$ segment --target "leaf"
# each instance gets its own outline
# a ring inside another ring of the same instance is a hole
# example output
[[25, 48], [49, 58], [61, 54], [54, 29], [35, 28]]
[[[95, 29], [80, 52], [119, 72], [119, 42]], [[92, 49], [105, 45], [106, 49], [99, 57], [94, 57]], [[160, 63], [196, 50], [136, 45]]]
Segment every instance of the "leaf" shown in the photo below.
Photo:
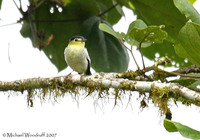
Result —
[[128, 5], [128, 0], [115, 0], [121, 5], [123, 5], [128, 7], [129, 3]]
[[178, 130], [176, 127], [172, 122], [173, 121], [171, 121], [167, 119], [165, 119], [164, 122], [164, 126], [167, 131], [172, 132], [177, 132]]
[[104, 23], [100, 23], [99, 25], [99, 29], [101, 29], [101, 30], [110, 34], [119, 39], [121, 39], [125, 37], [125, 34], [124, 33], [120, 33], [113, 30], [111, 27]]
[[[30, 25], [28, 21], [24, 21], [23, 25], [20, 31], [20, 32], [22, 35], [22, 36], [26, 38], [27, 37], [29, 37], [32, 41], [33, 39], [33, 38], [31, 30]], [[35, 46], [35, 45], [34, 44], [34, 46]]]
[[119, 3], [114, 0], [112, 0], [113, 4], [118, 4], [116, 7], [116, 9], [121, 16], [125, 16], [124, 12], [123, 12], [121, 4], [120, 6]]
[[140, 19], [142, 19], [148, 26], [151, 25], [163, 25], [165, 26], [164, 30], [168, 33], [168, 37], [167, 40], [174, 43], [178, 35], [179, 31], [186, 22], [186, 18], [185, 17], [175, 6], [173, 2], [173, 0], [134, 0], [130, 0], [131, 3], [134, 7], [135, 12], [133, 13], [137, 14], [137, 18]]
[[[184, 58], [180, 58], [180, 56], [176, 54], [174, 47], [174, 44], [178, 36], [180, 29], [184, 26], [187, 21], [186, 17], [179, 10], [175, 5], [173, 1], [174, 0], [161, 0], [163, 1], [157, 0], [130, 0], [129, 6], [130, 4], [132, 9], [133, 9], [135, 14], [137, 14], [137, 18], [143, 20], [148, 26], [151, 25], [165, 25], [165, 27], [166, 28], [162, 29], [168, 33], [168, 37], [167, 38], [163, 43], [159, 44], [153, 44], [149, 47], [145, 48], [142, 48], [143, 55], [152, 60], [156, 59], [155, 58], [156, 53], [160, 54], [161, 57], [166, 55], [170, 58], [171, 58], [175, 65], [176, 66], [186, 67], [190, 65], [192, 63], [184, 63]], [[186, 5], [182, 5], [186, 7], [188, 6]]]
[[174, 2], [175, 6], [179, 9], [182, 14], [184, 14], [188, 21], [190, 19], [193, 21], [191, 22], [199, 23], [200, 25], [200, 16], [198, 12], [196, 10], [191, 3], [186, 0], [174, 0]]
[[140, 19], [136, 19], [138, 20], [133, 21], [129, 26], [127, 34], [131, 32], [133, 29], [134, 28], [143, 29], [147, 27], [146, 23], [142, 20]]
[[192, 139], [200, 139], [200, 131], [195, 130], [187, 126], [181, 124], [177, 122], [172, 121], [167, 119], [165, 119], [164, 122], [164, 126], [167, 131], [172, 132], [178, 132], [184, 137]]
[[196, 91], [200, 92], [200, 88], [196, 86], [200, 86], [200, 80], [195, 80], [197, 81], [186, 87], [192, 89]]
[[[138, 46], [139, 44], [139, 42], [137, 41], [128, 34], [135, 28], [143, 29], [147, 27], [147, 26], [142, 20], [138, 19], [134, 21], [129, 25], [129, 27], [127, 33], [127, 35], [125, 37], [125, 41], [131, 45], [132, 46]], [[152, 44], [148, 42], [144, 42], [141, 44], [142, 48], [145, 47], [147, 47], [151, 45]]]
[[[179, 77], [181, 78], [176, 80], [185, 81], [185, 82], [181, 82], [181, 86], [182, 84], [183, 83], [186, 85], [182, 85], [184, 86], [191, 89], [196, 91], [200, 91], [200, 88], [197, 88], [197, 86], [200, 86], [200, 79], [199, 78], [195, 78], [183, 77]], [[200, 76], [200, 73], [190, 73], [186, 75]]]
[[192, 4], [196, 2], [196, 0], [195, 0], [187, 0]]
[[152, 43], [150, 44], [157, 43], [162, 43], [165, 38], [166, 40], [167, 34], [166, 32], [162, 30], [160, 26], [149, 26], [145, 28], [140, 29], [142, 28], [135, 28], [135, 27], [130, 31], [129, 31], [128, 35], [138, 42], [141, 43]]
[[[190, 62], [187, 62], [187, 63], [183, 60], [186, 58], [182, 58], [177, 55], [174, 48], [174, 44], [166, 40], [164, 40], [162, 44], [156, 44], [158, 43], [153, 44], [149, 47], [144, 48], [144, 46], [142, 49], [143, 55], [150, 59], [151, 60], [155, 60], [156, 58], [156, 54], [160, 55], [159, 56], [159, 57], [163, 57], [167, 56], [171, 59], [173, 63], [171, 65], [175, 66], [176, 67], [186, 67], [192, 65]], [[167, 65], [170, 66], [170, 64]]]
[[[200, 88], [196, 87], [199, 86], [200, 86], [200, 79], [198, 78], [183, 77], [181, 77], [178, 79], [172, 80], [169, 82], [178, 83], [183, 86], [199, 92], [200, 90]], [[200, 73], [189, 73], [185, 75], [189, 75], [192, 76], [190, 75], [195, 76], [200, 76]]]
[[[101, 13], [105, 13], [102, 15], [104, 17], [106, 21], [107, 21], [111, 24], [113, 25], [117, 23], [123, 15], [123, 13], [121, 5], [116, 5], [118, 6], [112, 7], [116, 4], [115, 0], [97, 0], [98, 3], [101, 10]], [[106, 13], [103, 12], [107, 11]]]
[[104, 23], [100, 23], [99, 25], [99, 29], [101, 29], [101, 30], [110, 34], [119, 39], [125, 39], [126, 42], [133, 46], [137, 46], [139, 43], [129, 36], [124, 34], [123, 32], [121, 33], [114, 31], [111, 27]]
[[[176, 79], [169, 82], [178, 83], [183, 86], [186, 87], [190, 88], [188, 87], [190, 86], [196, 82], [197, 81], [199, 80], [192, 78], [185, 78], [181, 77], [180, 79]], [[192, 89], [194, 89], [193, 87]], [[191, 74], [190, 73], [190, 75], [191, 75]]]
[[[173, 43], [169, 42], [165, 40], [164, 40], [162, 44], [160, 44], [154, 43], [154, 44], [146, 42], [147, 43], [142, 43], [142, 51], [145, 56], [152, 60], [155, 60], [155, 55], [156, 53], [160, 55], [160, 57], [169, 56], [167, 57], [171, 58], [174, 63], [174, 66], [179, 66], [186, 67], [192, 64], [190, 63], [185, 63], [183, 58], [178, 57], [176, 53], [175, 52]], [[139, 42], [132, 38], [128, 35], [123, 35], [125, 34], [121, 33], [115, 31], [111, 28], [105, 24], [100, 24], [100, 29], [116, 37], [117, 38], [122, 39], [120, 38], [125, 38], [126, 42], [130, 44], [132, 46], [138, 46], [139, 44]], [[136, 27], [143, 29], [144, 28], [148, 26], [141, 20], [139, 19], [137, 20], [132, 22], [129, 26], [128, 32], [127, 33], [131, 32], [132, 29]], [[152, 47], [147, 47], [150, 46]]]
[[175, 50], [177, 54], [181, 57], [186, 58], [191, 62], [194, 64], [199, 65], [200, 65], [200, 46], [200, 25], [191, 22], [187, 22], [185, 26], [180, 30], [178, 38], [175, 44]]
[[94, 16], [88, 19], [83, 23], [81, 33], [88, 41], [87, 40], [86, 44], [91, 60], [91, 64], [94, 69], [98, 72], [122, 72], [127, 70], [129, 62], [129, 57], [127, 51], [124, 46], [122, 46], [119, 40], [111, 35], [100, 30], [99, 31], [100, 18]]
[[115, 31], [110, 27], [108, 25], [104, 24], [103, 23], [99, 25], [99, 28], [104, 31], [114, 36], [119, 39], [120, 39], [124, 38], [128, 44], [133, 45], [138, 46], [140, 42], [142, 43], [142, 47], [146, 47], [151, 45], [153, 43], [162, 43], [162, 41], [166, 38], [167, 34], [166, 32], [162, 31], [160, 27], [156, 26], [147, 27], [145, 23], [141, 20], [137, 20], [133, 22], [129, 25], [129, 27], [127, 35], [123, 34], [125, 33], [120, 33]]
[[[68, 43], [68, 41], [71, 37], [75, 35], [79, 35], [80, 31], [81, 23], [82, 25], [83, 21], [91, 16], [95, 15], [100, 12], [97, 4], [96, 1], [90, 0], [75, 0], [77, 1], [72, 1], [65, 6], [67, 7], [59, 7], [56, 3], [48, 1], [48, 2], [43, 4], [34, 11], [31, 14], [32, 19], [36, 20], [33, 24], [35, 28], [35, 36], [38, 37], [39, 35], [43, 37], [38, 39], [39, 44], [39, 48], [41, 46], [46, 55], [51, 61], [58, 69], [60, 71], [66, 67], [67, 65], [64, 59], [64, 50]], [[36, 46], [36, 44], [34, 40], [30, 25], [30, 21], [26, 20], [23, 23], [22, 29], [21, 30], [21, 34], [25, 37], [29, 37], [31, 40], [34, 46]], [[53, 38], [49, 45], [43, 46], [43, 42], [48, 41], [48, 40], [50, 36], [53, 36]], [[61, 10], [63, 11], [59, 11], [59, 8], [63, 9]]]

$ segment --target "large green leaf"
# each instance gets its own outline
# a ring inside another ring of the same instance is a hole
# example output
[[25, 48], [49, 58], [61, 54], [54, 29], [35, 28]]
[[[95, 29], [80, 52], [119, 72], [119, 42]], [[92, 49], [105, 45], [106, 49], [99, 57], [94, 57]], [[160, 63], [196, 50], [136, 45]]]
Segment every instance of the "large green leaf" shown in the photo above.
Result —
[[199, 65], [200, 65], [200, 32], [200, 25], [191, 22], [187, 22], [185, 26], [181, 29], [177, 40], [175, 44], [175, 50], [177, 54], [181, 57], [186, 58], [191, 62], [194, 64]]
[[167, 34], [166, 32], [162, 30], [160, 26], [149, 26], [145, 28], [140, 29], [142, 28], [134, 28], [127, 34], [139, 43], [150, 43], [149, 45], [153, 44], [154, 43], [162, 43], [165, 38], [166, 40]]
[[122, 46], [119, 40], [111, 35], [100, 30], [99, 27], [100, 22], [100, 18], [94, 16], [85, 21], [82, 26], [82, 30], [81, 35], [88, 39], [87, 40], [86, 45], [88, 49], [89, 54], [91, 58], [92, 63], [91, 63], [93, 68], [98, 72], [102, 71], [107, 72], [122, 72], [127, 70], [129, 62], [129, 57], [127, 51], [124, 46]]
[[[136, 19], [138, 20], [133, 21], [129, 26], [127, 33], [125, 37], [125, 41], [131, 45], [132, 46], [138, 46], [140, 42], [134, 38], [134, 34], [133, 31], [137, 29], [142, 29], [140, 30], [147, 28], [147, 26], [145, 22], [140, 19]], [[151, 43], [149, 42], [145, 42], [143, 41], [142, 45], [141, 43], [142, 48], [145, 47], [147, 47], [151, 45]]]
[[119, 39], [123, 39], [125, 36], [125, 34], [124, 33], [120, 33], [113, 30], [111, 27], [104, 23], [100, 23], [99, 25], [99, 29], [101, 29], [101, 30], [110, 34]]
[[192, 5], [191, 3], [186, 0], [174, 0], [174, 2], [175, 6], [179, 9], [181, 13], [185, 15], [188, 20], [192, 20], [193, 22], [198, 23], [200, 24], [200, 16], [198, 12], [196, 10]]
[[187, 126], [181, 124], [177, 122], [172, 121], [167, 119], [165, 119], [164, 122], [164, 126], [167, 131], [172, 132], [178, 132], [183, 136], [187, 138], [194, 139], [200, 139], [200, 131], [195, 130]]
[[[99, 26], [99, 28], [103, 31], [108, 33], [119, 39], [125, 39], [126, 42], [132, 46], [138, 46], [139, 42], [132, 38], [127, 34], [125, 34], [122, 32], [119, 33], [119, 32], [113, 30], [111, 27], [104, 23], [101, 23]], [[132, 28], [133, 27], [140, 27], [139, 22], [141, 21], [138, 20], [134, 21], [134, 22], [130, 24], [129, 29], [130, 31]], [[143, 43], [142, 46], [149, 46], [149, 43]], [[134, 23], [136, 24], [133, 24]]]
[[173, 0], [130, 0], [130, 1], [133, 5], [135, 9], [135, 13], [138, 15], [137, 19], [141, 19], [148, 25], [165, 25], [165, 29], [164, 29], [168, 34], [168, 40], [172, 42], [173, 42], [176, 40], [178, 33], [182, 26], [184, 26], [185, 22], [186, 22], [186, 18], [175, 6], [173, 2]]
[[126, 35], [124, 33], [120, 33], [115, 31], [110, 27], [108, 25], [104, 24], [103, 23], [99, 25], [99, 28], [104, 31], [114, 36], [119, 39], [125, 38], [123, 39], [127, 40], [125, 41], [131, 45], [136, 45], [137, 47], [140, 43], [144, 44], [146, 44], [142, 46], [144, 47], [152, 45], [150, 44], [158, 43], [162, 43], [165, 38], [166, 40], [167, 34], [166, 32], [162, 30], [160, 26], [151, 26], [147, 27], [145, 23], [141, 20], [137, 20], [133, 22], [132, 22], [129, 27], [128, 32]]
[[[48, 39], [52, 34], [53, 38], [53, 39], [48, 46], [44, 47], [43, 49], [45, 53], [49, 58], [53, 64], [57, 67], [59, 71], [63, 69], [67, 66], [64, 60], [64, 50], [68, 43], [69, 38], [70, 38], [74, 35], [78, 35], [80, 32], [81, 25], [85, 19], [89, 18], [91, 16], [95, 15], [100, 12], [97, 4], [96, 1], [90, 0], [75, 0], [67, 4], [66, 7], [58, 7], [57, 3], [49, 2], [43, 4], [30, 14], [35, 21], [33, 24], [35, 28], [35, 30], [37, 34], [35, 35], [42, 34], [43, 34], [44, 38], [44, 40], [48, 40]], [[30, 25], [30, 21], [26, 20], [23, 24], [21, 31], [21, 34], [25, 37], [30, 37], [34, 45], [36, 44], [34, 40]], [[42, 42], [40, 39], [37, 41]], [[59, 8], [63, 10], [59, 11]]]
[[125, 39], [126, 42], [132, 46], [137, 46], [138, 44], [139, 43], [128, 35], [124, 34], [123, 32], [119, 33], [119, 32], [113, 30], [111, 27], [104, 23], [101, 23], [99, 26], [99, 28], [103, 31], [112, 35], [116, 38], [121, 39]]
[[[167, 41], [163, 41], [163, 43], [162, 44], [154, 43], [149, 43], [147, 42], [142, 44], [142, 51], [145, 55], [147, 57], [151, 59], [151, 60], [155, 60], [155, 55], [156, 53], [160, 55], [160, 57], [165, 56], [167, 56], [172, 59], [173, 62], [177, 62], [174, 64], [178, 64], [180, 66], [188, 66], [191, 64], [189, 63], [184, 63], [184, 59], [183, 58], [179, 58], [176, 54], [174, 50], [173, 43], [171, 43]], [[102, 24], [99, 25], [99, 28], [104, 31], [114, 36], [119, 39], [125, 38], [126, 42], [133, 46], [133, 45], [137, 46], [139, 43], [139, 42], [132, 38], [128, 35], [114, 31], [112, 28], [107, 25], [102, 23]], [[142, 29], [147, 28], [147, 26], [142, 20], [138, 19], [130, 24], [129, 27], [127, 34], [128, 34], [135, 28]], [[150, 46], [151, 44], [151, 47], [147, 47], [148, 46]], [[158, 30], [160, 30], [159, 28]], [[145, 48], [146, 46], [147, 48]], [[177, 57], [174, 57], [175, 56]]]
[[[190, 63], [185, 63], [183, 58], [178, 57], [174, 50], [173, 43], [170, 42], [166, 40], [163, 39], [165, 39], [167, 34], [160, 29], [159, 26], [155, 26], [157, 27], [154, 27], [158, 33], [158, 35], [156, 33], [153, 39], [152, 37], [152, 42], [148, 43], [148, 42], [142, 44], [142, 51], [145, 56], [152, 60], [155, 60], [155, 54], [159, 54], [160, 57], [167, 56], [172, 59], [173, 62], [175, 62], [175, 67], [176, 65], [183, 66], [188, 66], [192, 64]], [[141, 20], [139, 19], [133, 22], [129, 25], [128, 34], [134, 29], [135, 31], [137, 28], [140, 29], [142, 32], [142, 29], [147, 30], [149, 28], [149, 30], [153, 30], [150, 28], [152, 28], [151, 26], [149, 27], [147, 29], [147, 25]], [[154, 39], [158, 39], [158, 42], [160, 39], [160, 42], [154, 43], [152, 43]], [[139, 44], [135, 42], [137, 41], [132, 41], [135, 43], [129, 43], [129, 44], [133, 45], [137, 45]], [[137, 34], [133, 35], [137, 37], [138, 36], [138, 32]], [[159, 34], [162, 34], [161, 37]], [[145, 34], [141, 35], [144, 36], [144, 35]], [[151, 47], [146, 47], [149, 46]]]
[[165, 26], [164, 30], [168, 33], [168, 37], [166, 41], [163, 42], [165, 43], [159, 44], [154, 44], [150, 47], [146, 48], [143, 48], [143, 55], [147, 57], [152, 60], [156, 59], [155, 58], [156, 53], [160, 54], [161, 57], [166, 55], [170, 58], [175, 62], [175, 67], [176, 65], [180, 66], [185, 67], [189, 65], [191, 63], [184, 63], [183, 59], [179, 57], [174, 50], [174, 44], [178, 36], [180, 30], [185, 24], [188, 19], [187, 17], [186, 19], [186, 15], [193, 19], [194, 20], [193, 18], [197, 18], [198, 16], [195, 11], [191, 4], [184, 1], [180, 4], [176, 4], [176, 7], [174, 3], [175, 0], [161, 0], [163, 1], [157, 0], [131, 0], [132, 8], [134, 5], [134, 11], [138, 16], [138, 18], [143, 20], [147, 25], [165, 25]]
[[143, 29], [147, 27], [146, 23], [142, 20], [140, 19], [136, 19], [138, 20], [133, 21], [129, 26], [127, 33], [127, 34], [131, 32], [133, 29], [134, 28]]
[[[164, 40], [162, 44], [154, 43], [153, 44], [147, 42], [142, 44], [142, 51], [145, 56], [152, 60], [155, 60], [155, 54], [159, 54], [160, 57], [167, 56], [172, 59], [173, 62], [176, 62], [172, 64], [175, 66], [179, 66], [184, 67], [191, 65], [191, 63], [189, 62], [185, 63], [183, 58], [180, 58], [175, 52], [173, 43], [172, 43], [168, 41]], [[128, 35], [114, 31], [112, 28], [107, 25], [102, 23], [102, 24], [99, 25], [99, 28], [104, 31], [114, 36], [119, 39], [125, 38], [126, 42], [133, 46], [135, 45], [136, 47], [139, 43], [139, 42], [132, 38]], [[127, 34], [128, 34], [135, 28], [142, 29], [147, 28], [147, 26], [142, 20], [138, 19], [138, 20], [132, 22], [129, 26], [129, 28]], [[146, 47], [149, 46], [150, 46], [151, 44], [151, 47]]]
[[[32, 41], [33, 45], [43, 50], [52, 63], [57, 67], [59, 71], [63, 69], [67, 66], [64, 60], [64, 56], [63, 54], [64, 50], [68, 43], [69, 38], [70, 38], [74, 35], [80, 35], [81, 26], [84, 21], [90, 17], [97, 15], [103, 19], [107, 20], [113, 24], [119, 20], [123, 14], [121, 7], [119, 4], [115, 7], [112, 6], [116, 3], [115, 0], [74, 0], [63, 0], [65, 7], [60, 7], [57, 3], [52, 1], [48, 1], [39, 6], [35, 10], [30, 12], [30, 17], [32, 18], [32, 22], [27, 18], [24, 22], [21, 30], [21, 34], [25, 37], [29, 37]], [[99, 65], [98, 67], [94, 60], [93, 63], [99, 70], [102, 70]], [[116, 71], [123, 71], [125, 69], [117, 69], [116, 67]], [[114, 43], [117, 47], [117, 41], [114, 41]], [[111, 68], [108, 68], [107, 71], [111, 70]], [[112, 54], [112, 52], [109, 53]], [[121, 66], [122, 67], [125, 65]], [[108, 42], [108, 38], [107, 41]]]

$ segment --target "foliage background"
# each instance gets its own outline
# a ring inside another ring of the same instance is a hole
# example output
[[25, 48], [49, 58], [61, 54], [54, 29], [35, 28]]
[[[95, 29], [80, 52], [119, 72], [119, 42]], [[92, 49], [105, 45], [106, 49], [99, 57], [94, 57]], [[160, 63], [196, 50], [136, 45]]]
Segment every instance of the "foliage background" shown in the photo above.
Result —
[[[167, 56], [171, 58], [175, 66], [179, 67], [183, 67], [191, 65], [191, 63], [195, 64], [199, 65], [198, 59], [199, 59], [198, 51], [193, 50], [199, 46], [200, 42], [194, 39], [199, 36], [200, 22], [200, 16], [196, 10], [192, 6], [193, 1], [182, 0], [164, 0], [161, 2], [158, 0], [146, 0], [142, 1], [138, 0], [110, 0], [106, 1], [102, 0], [87, 0], [83, 1], [79, 0], [72, 1], [68, 0], [64, 0], [63, 3], [58, 1], [43, 1], [45, 0], [33, 1], [30, 0], [30, 5], [27, 11], [18, 6], [22, 16], [22, 27], [21, 31], [22, 36], [30, 38], [34, 46], [39, 49], [44, 51], [47, 56], [50, 60], [58, 69], [60, 71], [64, 69], [66, 65], [62, 54], [64, 49], [67, 45], [66, 40], [76, 34], [85, 36], [88, 40], [87, 46], [91, 59], [93, 60], [92, 67], [98, 72], [102, 71], [107, 72], [121, 72], [126, 71], [129, 63], [129, 58], [126, 50], [119, 40], [103, 31], [99, 30], [98, 25], [101, 23], [105, 23], [111, 27], [114, 24], [124, 15], [122, 8], [124, 6], [132, 10], [136, 14], [138, 19], [143, 19], [145, 26], [139, 23], [136, 27], [143, 28], [147, 26], [155, 25], [164, 27], [163, 29], [168, 35], [164, 42], [158, 42], [154, 41], [146, 46], [142, 44], [143, 50], [143, 54], [151, 60], [155, 60], [155, 54], [158, 53], [162, 56]], [[131, 35], [132, 31], [129, 29], [126, 42], [132, 45], [136, 45], [137, 39]], [[183, 61], [186, 57], [190, 63]], [[133, 40], [133, 43], [128, 42], [129, 39]], [[190, 37], [186, 35], [190, 33]], [[192, 41], [192, 43], [186, 40]]]
[[[77, 109], [77, 102], [68, 97], [61, 99], [59, 103], [52, 106], [51, 102], [42, 104], [42, 106], [38, 100], [34, 108], [27, 108], [25, 100], [23, 95], [13, 97], [13, 93], [10, 93], [11, 98], [8, 98], [6, 93], [1, 92], [0, 105], [1, 114], [0, 119], [0, 131], [1, 137], [3, 140], [2, 133], [7, 132], [17, 132], [19, 133], [27, 131], [32, 133], [37, 132], [54, 132], [58, 133], [58, 139], [63, 138], [78, 139], [82, 138], [93, 139], [130, 139], [134, 138], [147, 139], [170, 139], [168, 138], [177, 139], [185, 139], [178, 134], [170, 134], [163, 128], [157, 109], [152, 106], [138, 114], [139, 105], [136, 100], [132, 100], [132, 110], [131, 107], [121, 109], [121, 106], [116, 108], [111, 112], [113, 105], [111, 101], [104, 109], [96, 108], [96, 114], [93, 105], [93, 99], [82, 99], [81, 98]], [[24, 78], [36, 77], [40, 76], [45, 77], [58, 75], [58, 72], [55, 66], [51, 64], [43, 52], [40, 52], [36, 49], [32, 48], [32, 45], [29, 39], [23, 39], [19, 33], [21, 26], [19, 24], [0, 29], [1, 46], [0, 57], [1, 66], [0, 75], [1, 80], [12, 80]], [[172, 107], [173, 117], [174, 120], [181, 122], [198, 130], [200, 130], [198, 123], [193, 120], [199, 120], [199, 112], [195, 106], [189, 107], [184, 107], [179, 104], [177, 109], [176, 105]], [[2, 6], [2, 10], [0, 14], [2, 20], [6, 23], [6, 22], [10, 23], [17, 20], [20, 16], [14, 5], [11, 1], [5, 1]], [[120, 31], [125, 32], [127, 28], [123, 29], [124, 25], [128, 26], [127, 22], [131, 22], [126, 18], [126, 22], [122, 21], [116, 26], [115, 30], [124, 29]], [[59, 75], [63, 75], [69, 72], [65, 70], [59, 73]], [[7, 7], [11, 7], [9, 13]], [[129, 10], [128, 14], [131, 16], [132, 14]], [[134, 99], [138, 99], [136, 94]], [[130, 68], [134, 69], [133, 64]]]

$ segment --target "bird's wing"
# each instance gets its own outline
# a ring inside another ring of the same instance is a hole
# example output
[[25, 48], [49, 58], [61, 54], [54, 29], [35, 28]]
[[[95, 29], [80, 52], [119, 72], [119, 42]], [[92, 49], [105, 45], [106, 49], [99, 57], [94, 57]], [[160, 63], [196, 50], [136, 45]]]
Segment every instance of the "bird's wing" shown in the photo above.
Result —
[[86, 56], [86, 57], [88, 60], [91, 65], [91, 62], [90, 57], [86, 48], [84, 49]]
[[86, 56], [86, 57], [88, 64], [87, 69], [85, 73], [87, 75], [91, 75], [90, 66], [91, 62], [87, 49], [86, 48], [84, 49]]

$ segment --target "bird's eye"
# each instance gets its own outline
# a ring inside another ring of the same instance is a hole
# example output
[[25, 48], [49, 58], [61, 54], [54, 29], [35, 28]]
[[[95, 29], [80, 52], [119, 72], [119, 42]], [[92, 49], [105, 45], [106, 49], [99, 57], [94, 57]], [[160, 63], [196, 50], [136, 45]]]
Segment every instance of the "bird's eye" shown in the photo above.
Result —
[[73, 40], [76, 42], [79, 40], [77, 39]]

